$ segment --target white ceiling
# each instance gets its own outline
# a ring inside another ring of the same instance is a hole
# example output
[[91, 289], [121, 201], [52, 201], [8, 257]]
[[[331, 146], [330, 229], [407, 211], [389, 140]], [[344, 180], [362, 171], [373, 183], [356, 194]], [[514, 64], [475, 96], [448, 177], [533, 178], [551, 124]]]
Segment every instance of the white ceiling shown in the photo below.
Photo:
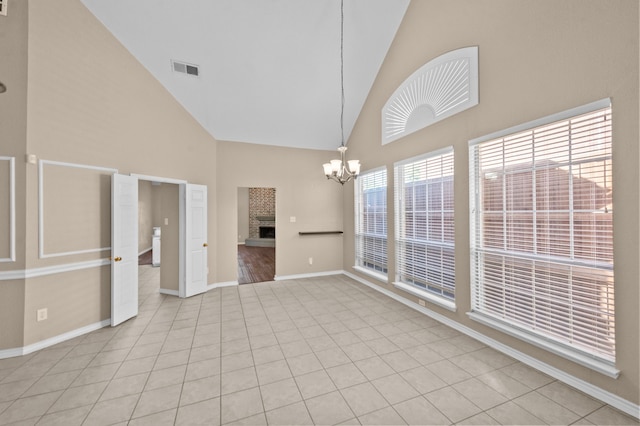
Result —
[[[159, 0], [81, 0], [108, 29], [216, 139], [282, 146], [334, 150], [340, 145], [340, 0], [197, 0], [181, 1]], [[407, 8], [409, 0], [344, 0], [344, 75], [345, 97], [344, 132], [347, 140]], [[200, 66], [200, 74], [198, 78], [174, 72], [171, 66], [171, 59]]]

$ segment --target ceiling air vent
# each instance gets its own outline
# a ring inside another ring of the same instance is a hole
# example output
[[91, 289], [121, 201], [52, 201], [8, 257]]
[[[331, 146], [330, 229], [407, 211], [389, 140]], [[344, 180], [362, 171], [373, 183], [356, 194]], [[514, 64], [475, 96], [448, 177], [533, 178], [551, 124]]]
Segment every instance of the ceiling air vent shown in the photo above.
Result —
[[8, 0], [0, 0], [0, 15], [7, 16], [7, 8]]
[[190, 75], [195, 77], [199, 76], [199, 66], [182, 62], [172, 60], [172, 67], [174, 72], [176, 72]]

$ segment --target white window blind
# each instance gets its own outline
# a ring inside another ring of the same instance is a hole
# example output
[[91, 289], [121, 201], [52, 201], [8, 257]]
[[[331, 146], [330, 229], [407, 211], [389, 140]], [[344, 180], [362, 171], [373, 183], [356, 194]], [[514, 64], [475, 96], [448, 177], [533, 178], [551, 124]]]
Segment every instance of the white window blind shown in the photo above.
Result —
[[453, 147], [448, 148], [420, 157], [395, 164], [395, 221], [397, 282], [410, 285], [426, 294], [453, 301], [455, 297], [454, 224], [454, 207], [453, 184], [454, 180]]
[[561, 118], [553, 117], [534, 127], [488, 140], [470, 144], [470, 178], [472, 310], [502, 321], [508, 325], [594, 357], [608, 361], [615, 361], [614, 279], [613, 274], [612, 134], [610, 105], [603, 108], [601, 103], [579, 109], [579, 114]]
[[387, 176], [386, 167], [360, 174], [355, 184], [355, 231], [356, 265], [380, 274], [387, 275]]

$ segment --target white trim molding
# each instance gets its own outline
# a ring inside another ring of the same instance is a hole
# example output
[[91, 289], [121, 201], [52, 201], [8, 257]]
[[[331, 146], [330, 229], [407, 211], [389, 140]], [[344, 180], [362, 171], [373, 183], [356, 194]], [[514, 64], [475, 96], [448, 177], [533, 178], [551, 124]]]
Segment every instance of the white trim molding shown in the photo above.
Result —
[[173, 290], [161, 288], [159, 290], [160, 295], [161, 294], [173, 296], [179, 296], [179, 292], [177, 290]]
[[516, 328], [501, 321], [494, 319], [487, 315], [477, 312], [468, 312], [467, 316], [473, 320], [478, 322], [488, 327], [492, 328], [543, 349], [607, 376], [616, 379], [619, 377], [620, 371], [614, 365], [579, 352], [573, 349], [540, 337], [532, 333], [527, 333]]
[[209, 284], [207, 287], [207, 291], [212, 290], [218, 288], [226, 287], [237, 286], [239, 285], [238, 281], [229, 281], [227, 282], [222, 282]]
[[37, 277], [86, 269], [110, 265], [111, 261], [105, 258], [96, 260], [43, 267], [10, 271], [0, 271], [0, 281], [15, 280], [33, 278]]
[[16, 258], [16, 235], [15, 190], [15, 157], [0, 156], [0, 161], [8, 161], [9, 163], [9, 222], [9, 257], [4, 258], [0, 258], [0, 262], [15, 262]]
[[59, 335], [22, 347], [0, 350], [0, 359], [15, 357], [29, 354], [42, 349], [55, 345], [74, 338], [97, 330], [110, 325], [111, 321], [110, 319], [106, 319]]
[[355, 265], [352, 268], [362, 274], [367, 275], [374, 279], [378, 280], [385, 284], [389, 283], [388, 282], [388, 276], [385, 274], [380, 273], [361, 266]]
[[392, 282], [394, 287], [410, 294], [428, 302], [453, 312], [456, 312], [457, 309], [454, 301], [447, 300], [442, 297], [430, 294], [428, 291], [419, 289], [418, 287], [407, 284], [400, 282]]
[[168, 178], [153, 176], [138, 174], [134, 173], [130, 173], [130, 176], [138, 178], [138, 180], [141, 180], [161, 183], [178, 184], [184, 184], [188, 183], [188, 181], [180, 179]]
[[419, 305], [380, 286], [372, 283], [350, 272], [343, 271], [346, 276], [407, 306], [428, 316], [433, 319], [458, 331], [541, 372], [546, 374], [595, 398], [637, 419], [640, 412], [640, 405], [633, 403], [597, 386], [571, 375], [564, 371], [541, 361], [500, 342], [429, 309]]
[[335, 270], [333, 271], [328, 271], [311, 273], [303, 274], [297, 274], [282, 276], [275, 276], [273, 281], [280, 281], [296, 279], [311, 278], [323, 276], [336, 275], [344, 274], [344, 270]]
[[428, 62], [412, 74], [395, 90], [382, 109], [382, 145], [392, 142], [407, 135], [479, 104], [478, 85], [478, 46], [471, 46], [444, 53]]
[[576, 116], [599, 110], [611, 106], [611, 98], [604, 98], [599, 100], [583, 105], [553, 114], [505, 129], [500, 130], [471, 140], [468, 142], [469, 146], [473, 146], [489, 140], [500, 138], [505, 136], [548, 124], [552, 122], [564, 120]]
[[39, 160], [38, 165], [38, 214], [39, 218], [38, 229], [38, 246], [39, 258], [44, 258], [59, 257], [72, 255], [99, 252], [112, 249], [110, 247], [106, 247], [72, 251], [46, 254], [44, 251], [44, 165], [51, 165], [64, 167], [86, 169], [105, 172], [113, 174], [118, 172], [118, 169], [71, 163], [47, 160]]

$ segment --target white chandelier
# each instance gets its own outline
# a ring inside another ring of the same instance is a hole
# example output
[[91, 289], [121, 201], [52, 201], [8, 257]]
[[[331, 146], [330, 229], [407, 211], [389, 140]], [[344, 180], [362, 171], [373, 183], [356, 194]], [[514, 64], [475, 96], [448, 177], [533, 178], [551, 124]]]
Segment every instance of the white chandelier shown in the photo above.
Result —
[[337, 149], [340, 153], [340, 160], [336, 159], [332, 160], [328, 163], [323, 164], [324, 172], [327, 179], [331, 179], [343, 185], [347, 182], [356, 178], [360, 172], [360, 164], [358, 160], [352, 160], [346, 161], [346, 154], [347, 148], [344, 144], [344, 105], [345, 101], [344, 92], [344, 66], [343, 51], [344, 23], [344, 0], [341, 0], [341, 30], [340, 59], [341, 81], [341, 111], [340, 118], [341, 140], [341, 146]]

